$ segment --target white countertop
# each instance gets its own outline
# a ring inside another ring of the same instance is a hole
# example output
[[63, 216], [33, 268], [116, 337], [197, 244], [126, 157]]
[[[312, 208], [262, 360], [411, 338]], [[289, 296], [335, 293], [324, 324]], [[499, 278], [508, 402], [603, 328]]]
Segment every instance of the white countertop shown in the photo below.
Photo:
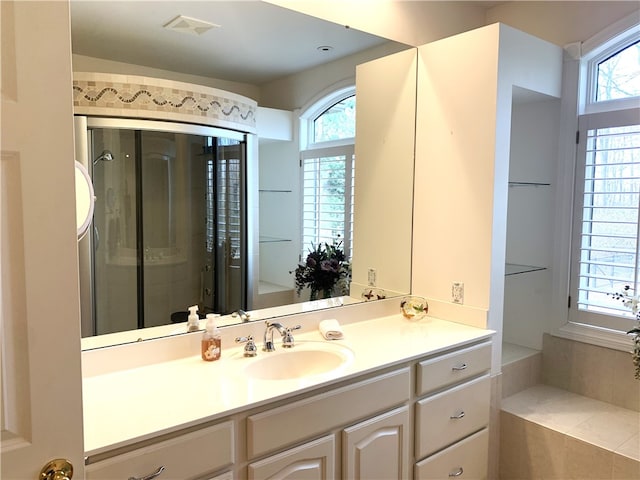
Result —
[[[194, 351], [193, 355], [146, 365], [87, 376], [83, 381], [85, 455], [90, 456], [219, 418], [272, 401], [334, 383], [381, 368], [491, 337], [492, 331], [427, 317], [419, 321], [409, 321], [399, 313], [392, 315], [341, 325], [346, 338], [331, 343], [344, 345], [354, 353], [353, 359], [341, 368], [321, 375], [302, 379], [280, 380], [255, 380], [246, 376], [242, 370], [253, 360], [242, 356], [242, 347], [223, 340], [222, 359], [214, 362], [203, 362], [198, 351]], [[319, 322], [312, 319], [307, 331], [294, 336], [298, 345], [308, 342], [327, 342], [315, 328]], [[255, 338], [259, 349], [258, 358], [272, 353], [261, 352], [262, 338]], [[276, 349], [281, 349], [279, 336], [276, 331]]]

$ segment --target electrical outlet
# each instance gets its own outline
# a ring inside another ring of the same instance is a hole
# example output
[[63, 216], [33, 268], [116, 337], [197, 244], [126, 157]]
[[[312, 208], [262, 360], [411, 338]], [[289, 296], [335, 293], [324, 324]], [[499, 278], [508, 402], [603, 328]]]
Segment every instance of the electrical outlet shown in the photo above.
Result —
[[368, 286], [373, 287], [377, 286], [376, 285], [377, 278], [377, 273], [375, 268], [369, 268], [368, 271]]
[[458, 304], [464, 304], [464, 282], [453, 282], [451, 292], [452, 302]]

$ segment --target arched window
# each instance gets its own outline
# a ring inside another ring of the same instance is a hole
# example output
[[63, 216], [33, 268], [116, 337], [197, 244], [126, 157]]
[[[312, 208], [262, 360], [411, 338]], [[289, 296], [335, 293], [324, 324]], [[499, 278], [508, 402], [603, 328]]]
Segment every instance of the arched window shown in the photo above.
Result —
[[356, 100], [354, 86], [327, 96], [315, 104], [302, 115], [302, 134], [303, 142], [301, 154], [302, 198], [302, 246], [301, 259], [305, 257], [309, 250], [320, 243], [342, 242], [346, 257], [350, 258], [352, 254], [353, 228], [354, 170], [355, 112]]
[[640, 96], [640, 39], [622, 49], [617, 51], [603, 60], [597, 61], [593, 72], [596, 76], [595, 100], [596, 102], [635, 97]]
[[614, 295], [624, 291], [634, 295], [640, 294], [640, 26], [636, 25], [609, 41], [592, 50], [581, 62], [586, 81], [582, 91], [582, 113], [579, 117], [578, 146], [577, 151], [571, 279], [571, 299], [570, 322], [621, 331], [630, 330], [635, 314]]

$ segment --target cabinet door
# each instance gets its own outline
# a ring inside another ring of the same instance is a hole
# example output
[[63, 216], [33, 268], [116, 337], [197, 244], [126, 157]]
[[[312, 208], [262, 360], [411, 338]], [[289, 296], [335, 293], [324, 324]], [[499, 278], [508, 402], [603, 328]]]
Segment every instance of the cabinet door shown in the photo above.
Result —
[[269, 457], [263, 460], [249, 464], [248, 469], [248, 480], [282, 480], [286, 479], [293, 480], [332, 480], [336, 477], [335, 464], [335, 439], [332, 434], [314, 441]]
[[408, 458], [409, 412], [406, 406], [368, 420], [343, 430], [343, 478], [351, 480], [381, 480], [404, 479], [408, 478]]

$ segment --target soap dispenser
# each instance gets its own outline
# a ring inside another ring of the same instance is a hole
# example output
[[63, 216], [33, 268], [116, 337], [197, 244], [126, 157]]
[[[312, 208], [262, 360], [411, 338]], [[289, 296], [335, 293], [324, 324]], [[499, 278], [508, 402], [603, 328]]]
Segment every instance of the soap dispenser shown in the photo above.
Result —
[[189, 307], [189, 312], [187, 324], [187, 331], [190, 332], [198, 331], [200, 327], [199, 324], [198, 308], [197, 304], [193, 306]]
[[214, 361], [219, 359], [221, 355], [221, 335], [216, 323], [216, 322], [220, 315], [218, 314], [207, 314], [206, 319], [207, 317], [206, 327], [203, 334], [201, 351], [203, 360], [208, 361]]

